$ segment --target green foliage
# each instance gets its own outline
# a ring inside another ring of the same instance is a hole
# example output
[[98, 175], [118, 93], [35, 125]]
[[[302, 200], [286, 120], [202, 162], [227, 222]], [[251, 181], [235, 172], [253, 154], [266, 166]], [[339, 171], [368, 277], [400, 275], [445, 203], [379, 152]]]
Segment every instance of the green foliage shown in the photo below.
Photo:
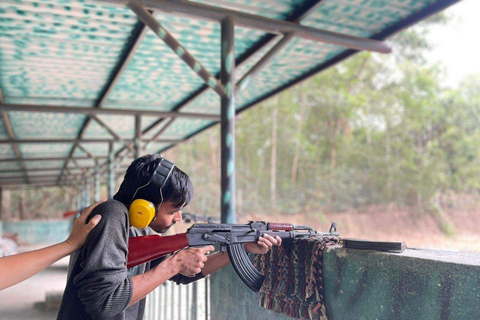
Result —
[[[400, 33], [390, 40], [395, 50], [393, 55], [381, 55], [363, 52], [238, 116], [236, 126], [236, 166], [237, 214], [248, 212], [271, 212], [294, 213], [305, 211], [312, 214], [329, 210], [350, 210], [378, 204], [418, 207], [418, 212], [430, 211], [446, 234], [455, 232], [436, 200], [443, 195], [479, 193], [480, 143], [480, 76], [467, 78], [459, 91], [442, 87], [441, 80], [444, 75], [439, 64], [427, 63], [424, 53], [432, 48], [427, 38], [430, 25], [449, 22], [445, 15], [436, 15], [419, 25]], [[218, 210], [219, 174], [208, 173], [220, 165], [219, 126], [174, 150], [181, 154], [192, 154], [192, 148], [198, 152], [199, 158], [181, 158], [182, 166], [189, 169], [196, 186], [196, 200], [192, 205], [192, 210], [213, 214]], [[271, 208], [271, 172], [275, 172], [276, 208]], [[277, 133], [272, 132], [274, 108], [278, 122]], [[276, 149], [276, 162], [272, 160], [272, 148]], [[195, 167], [197, 162], [204, 163], [200, 168]]]
[[[241, 203], [236, 202], [240, 212], [270, 210], [272, 159], [271, 147], [277, 149], [276, 174], [276, 210], [286, 213], [303, 211], [322, 213], [324, 209], [345, 210], [378, 204], [419, 207], [419, 211], [431, 211], [447, 234], [454, 232], [441, 208], [432, 204], [441, 194], [462, 193], [479, 194], [479, 172], [480, 76], [467, 79], [461, 92], [441, 86], [443, 74], [441, 66], [427, 62], [424, 55], [431, 47], [426, 38], [429, 25], [448, 22], [446, 15], [437, 15], [418, 26], [396, 35], [391, 41], [396, 53], [390, 56], [362, 53], [306, 81], [300, 85], [238, 116], [236, 141], [237, 147], [237, 188], [242, 194]], [[278, 145], [272, 146], [272, 108], [278, 110]]]

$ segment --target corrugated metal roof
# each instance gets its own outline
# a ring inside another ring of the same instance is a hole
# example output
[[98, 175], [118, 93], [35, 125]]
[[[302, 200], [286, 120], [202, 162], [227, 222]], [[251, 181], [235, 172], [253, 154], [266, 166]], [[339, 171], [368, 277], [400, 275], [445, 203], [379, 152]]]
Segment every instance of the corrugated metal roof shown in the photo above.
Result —
[[[68, 106], [113, 109], [171, 111], [180, 109], [184, 112], [220, 114], [219, 96], [212, 90], [207, 90], [190, 103], [184, 103], [205, 87], [204, 81], [150, 30], [139, 38], [143, 25], [128, 7], [83, 0], [1, 0], [0, 5], [0, 88], [3, 94], [4, 105]], [[364, 38], [381, 39], [457, 1], [413, 0], [327, 0], [323, 1], [281, 0], [254, 1], [248, 0], [205, 0], [194, 2], [281, 20], [292, 20], [303, 8], [319, 2], [313, 11], [301, 20], [301, 25]], [[6, 112], [15, 140], [62, 139], [70, 141], [50, 143], [17, 143], [21, 158], [67, 158], [71, 155], [84, 159], [76, 161], [79, 166], [94, 166], [95, 162], [87, 157], [107, 156], [109, 143], [81, 143], [81, 148], [75, 148], [73, 140], [78, 138], [88, 118], [86, 114], [48, 113], [13, 110]], [[355, 52], [344, 47], [295, 37], [236, 97], [236, 110], [243, 110], [279, 91]], [[156, 18], [213, 76], [220, 73], [220, 24], [212, 21], [155, 11]], [[5, 142], [11, 138], [3, 120], [0, 124], [0, 139], [6, 143], [0, 144], [0, 184], [7, 185], [13, 181], [21, 183], [43, 179], [57, 181], [64, 167], [74, 170], [78, 165], [66, 160], [25, 161], [25, 169], [52, 168], [57, 170], [29, 171], [29, 181], [25, 180], [21, 165], [11, 160], [19, 157], [11, 144]], [[240, 80], [281, 38], [270, 35], [263, 31], [244, 27], [235, 27], [235, 48], [237, 62], [243, 62], [236, 70], [236, 81]], [[210, 119], [176, 118], [161, 134], [160, 139], [181, 140], [198, 133], [218, 121]], [[122, 139], [133, 140], [135, 135], [134, 117], [127, 115], [102, 114], [97, 117]], [[91, 121], [81, 138], [90, 139], [112, 139], [112, 134], [96, 121]], [[145, 139], [151, 139], [162, 126], [155, 126], [160, 117], [151, 115], [141, 117]], [[110, 90], [106, 91], [138, 37], [141, 41]], [[157, 142], [149, 144], [146, 152], [157, 152], [170, 147], [173, 143]], [[117, 152], [124, 147], [124, 143], [118, 142], [114, 145]], [[147, 130], [153, 126], [157, 130]]]

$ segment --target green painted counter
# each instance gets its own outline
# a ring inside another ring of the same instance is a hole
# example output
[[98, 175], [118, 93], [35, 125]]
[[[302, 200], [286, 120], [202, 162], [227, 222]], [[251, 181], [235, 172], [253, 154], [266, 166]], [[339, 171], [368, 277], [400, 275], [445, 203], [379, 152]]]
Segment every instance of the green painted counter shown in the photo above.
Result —
[[330, 320], [341, 319], [420, 319], [424, 320], [435, 319], [480, 319], [480, 255], [476, 254], [433, 250], [417, 250], [407, 249], [403, 254], [394, 254], [339, 248], [335, 248], [324, 255], [324, 284], [327, 315]]
[[[429, 250], [417, 250], [407, 249], [403, 254], [394, 254], [348, 249], [338, 247], [327, 251], [324, 256], [324, 281], [327, 315], [330, 320], [393, 319], [423, 319], [475, 320], [480, 319], [480, 255], [472, 253]], [[212, 276], [211, 287], [211, 318], [216, 320], [271, 319], [292, 319], [286, 316], [259, 307], [257, 294], [249, 290], [237, 276], [230, 266]]]

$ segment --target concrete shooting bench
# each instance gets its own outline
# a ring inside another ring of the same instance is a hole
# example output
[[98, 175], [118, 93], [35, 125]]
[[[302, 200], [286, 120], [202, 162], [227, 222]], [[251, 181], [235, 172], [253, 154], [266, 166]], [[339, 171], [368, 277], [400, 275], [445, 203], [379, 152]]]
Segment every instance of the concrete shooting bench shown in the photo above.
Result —
[[[420, 249], [408, 249], [400, 254], [348, 249], [337, 246], [325, 251], [323, 268], [325, 304], [328, 320], [371, 319], [418, 319], [427, 320], [450, 319], [480, 319], [480, 254], [474, 253]], [[226, 268], [213, 276], [211, 282], [211, 319], [247, 320], [245, 319], [293, 319], [284, 315], [258, 307], [258, 294], [249, 290], [241, 281], [232, 268]]]

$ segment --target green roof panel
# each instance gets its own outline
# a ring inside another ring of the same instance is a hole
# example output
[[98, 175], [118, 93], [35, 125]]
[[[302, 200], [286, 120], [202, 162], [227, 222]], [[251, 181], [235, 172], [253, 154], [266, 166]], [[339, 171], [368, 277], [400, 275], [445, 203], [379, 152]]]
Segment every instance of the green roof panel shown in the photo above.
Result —
[[[93, 0], [1, 0], [0, 8], [0, 105], [19, 107], [23, 105], [38, 108], [44, 106], [191, 112], [214, 115], [220, 115], [220, 99], [213, 90], [208, 89], [185, 105], [186, 101], [205, 87], [203, 80], [148, 28], [145, 37], [141, 36], [142, 25], [132, 11], [125, 6]], [[67, 143], [49, 142], [16, 141], [22, 158], [58, 158], [99, 156], [106, 157], [109, 151], [108, 142], [96, 143], [80, 143], [81, 148], [75, 147], [74, 141], [80, 139], [101, 139], [114, 141], [112, 131], [122, 139], [132, 141], [135, 135], [135, 119], [133, 115], [98, 114], [103, 125], [94, 120], [89, 121], [86, 113], [71, 114], [55, 108], [55, 112], [48, 113], [10, 109], [6, 112], [8, 123], [0, 122], [0, 172], [11, 170], [23, 174], [6, 128], [11, 124], [14, 140], [29, 140], [68, 139]], [[325, 0], [319, 2], [301, 21], [302, 25], [357, 37], [382, 39], [458, 1], [456, 0]], [[236, 97], [236, 110], [242, 111], [347, 57], [355, 52], [347, 48], [294, 37], [248, 84]], [[155, 10], [155, 17], [178, 41], [191, 54], [215, 77], [220, 73], [220, 26], [217, 22]], [[267, 0], [263, 1], [241, 0], [197, 0], [192, 2], [280, 20], [291, 19], [315, 2], [304, 0]], [[142, 116], [143, 139], [151, 139], [161, 133], [156, 139], [184, 139], [196, 134], [217, 122], [211, 119], [178, 117], [173, 119], [149, 114]], [[235, 80], [239, 81], [282, 37], [276, 37], [261, 48], [258, 44], [273, 36], [263, 31], [245, 26], [235, 26], [235, 56], [237, 60], [247, 60], [235, 69]], [[75, 161], [25, 161], [25, 167], [39, 177], [45, 176], [44, 171], [59, 176], [63, 166], [80, 173], [78, 166], [95, 166], [93, 159]], [[145, 152], [152, 153], [170, 148], [173, 143], [151, 142]], [[123, 142], [116, 141], [113, 149], [117, 154], [123, 147]], [[131, 154], [122, 161], [130, 164]]]

